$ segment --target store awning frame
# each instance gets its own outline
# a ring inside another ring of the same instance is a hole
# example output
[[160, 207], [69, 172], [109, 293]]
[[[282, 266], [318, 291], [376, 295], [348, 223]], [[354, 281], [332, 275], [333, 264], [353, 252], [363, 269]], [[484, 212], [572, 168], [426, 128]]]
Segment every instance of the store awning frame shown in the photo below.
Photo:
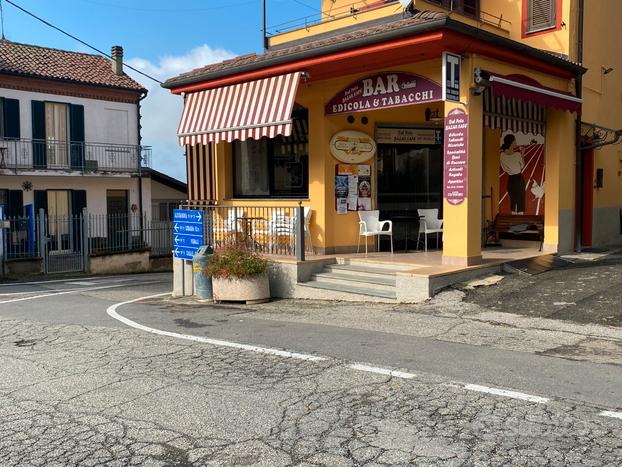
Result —
[[279, 135], [290, 136], [292, 131], [292, 113], [302, 72], [295, 72], [191, 93], [186, 96], [184, 107], [178, 130], [179, 145], [190, 145], [216, 143], [223, 141], [231, 142], [235, 140], [243, 141], [250, 138], [257, 139], [264, 137], [273, 138]]
[[488, 78], [494, 95], [497, 96], [531, 102], [535, 104], [576, 113], [580, 116], [582, 108], [582, 99], [569, 94], [558, 91], [542, 86], [538, 86], [526, 83], [500, 75], [496, 75], [491, 73]]

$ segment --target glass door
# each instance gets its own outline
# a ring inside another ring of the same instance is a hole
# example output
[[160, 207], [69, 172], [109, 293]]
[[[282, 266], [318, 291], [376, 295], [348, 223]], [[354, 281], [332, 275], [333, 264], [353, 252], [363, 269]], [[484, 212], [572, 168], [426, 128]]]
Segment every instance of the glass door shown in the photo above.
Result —
[[68, 168], [69, 164], [68, 155], [69, 151], [68, 138], [68, 130], [69, 132], [68, 120], [69, 108], [67, 104], [47, 102], [45, 104], [45, 115], [47, 155], [47, 162], [48, 168]]
[[418, 221], [417, 209], [430, 208], [439, 208], [439, 218], [442, 214], [442, 194], [443, 162], [442, 145], [388, 144], [380, 144], [378, 148], [377, 165], [377, 205], [383, 219], [392, 220], [394, 225], [394, 244], [396, 249], [403, 250], [416, 249], [417, 245]]
[[48, 242], [50, 254], [56, 254], [69, 252], [73, 250], [72, 223], [70, 204], [70, 193], [66, 190], [47, 190], [48, 214], [48, 228], [49, 240]]

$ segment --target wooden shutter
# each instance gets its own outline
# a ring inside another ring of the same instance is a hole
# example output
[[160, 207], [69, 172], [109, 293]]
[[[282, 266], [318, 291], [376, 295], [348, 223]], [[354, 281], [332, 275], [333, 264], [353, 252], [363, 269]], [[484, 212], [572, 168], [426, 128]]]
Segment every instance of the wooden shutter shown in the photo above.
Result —
[[82, 251], [82, 235], [83, 221], [81, 221], [84, 207], [86, 208], [87, 195], [85, 190], [71, 190], [71, 213], [73, 217], [72, 222], [72, 226], [74, 241], [73, 247], [75, 252]]
[[32, 122], [33, 154], [33, 164], [35, 168], [47, 168], [47, 163], [46, 144], [45, 140], [46, 136], [45, 127], [45, 102], [32, 100]]
[[6, 139], [20, 139], [20, 123], [19, 100], [15, 99], [4, 98], [2, 103], [3, 111], [3, 134]]
[[85, 137], [84, 114], [84, 106], [71, 104], [70, 107], [70, 137], [71, 159], [71, 168], [75, 170], [82, 170], [84, 167], [84, 147]]
[[528, 0], [527, 23], [527, 33], [532, 33], [556, 27], [557, 19], [557, 0]]
[[23, 216], [23, 192], [20, 190], [9, 190], [8, 193], [7, 217], [15, 218]]
[[46, 190], [34, 190], [34, 200], [35, 216], [39, 216], [39, 210], [42, 209], [47, 213], [48, 209], [48, 199]]

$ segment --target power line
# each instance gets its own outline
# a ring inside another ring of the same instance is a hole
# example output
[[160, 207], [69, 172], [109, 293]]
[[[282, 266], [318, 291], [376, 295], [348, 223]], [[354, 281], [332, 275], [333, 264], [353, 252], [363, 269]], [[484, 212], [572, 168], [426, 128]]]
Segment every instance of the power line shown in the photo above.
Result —
[[[219, 5], [210, 7], [198, 8], [157, 8], [137, 7], [95, 0], [81, 0], [84, 2], [102, 6], [127, 10], [150, 12], [191, 12], [212, 11], [232, 8], [232, 5]], [[237, 7], [256, 3], [256, 0], [250, 0], [236, 3]]]
[[[73, 39], [91, 49], [108, 58], [112, 60], [112, 56], [82, 40], [66, 31], [52, 24], [46, 20], [40, 17], [18, 5], [11, 0], [6, 0], [6, 2], [25, 13], [41, 22], [46, 25], [52, 28]], [[154, 81], [160, 84], [163, 82], [139, 70], [124, 62], [123, 63], [126, 67], [145, 77]]]

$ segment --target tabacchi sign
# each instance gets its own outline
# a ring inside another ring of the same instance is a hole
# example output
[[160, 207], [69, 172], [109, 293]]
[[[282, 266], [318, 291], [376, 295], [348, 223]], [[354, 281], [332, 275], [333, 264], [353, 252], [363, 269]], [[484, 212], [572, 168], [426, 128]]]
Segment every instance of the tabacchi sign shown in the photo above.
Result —
[[462, 203], [467, 196], [468, 180], [468, 115], [464, 110], [456, 108], [450, 111], [445, 119], [444, 152], [444, 197], [451, 205], [458, 205]]
[[337, 94], [326, 104], [325, 111], [326, 115], [366, 111], [417, 104], [436, 101], [440, 101], [442, 96], [442, 90], [440, 85], [429, 79], [418, 75], [400, 72], [383, 72], [360, 79], [352, 83]]

